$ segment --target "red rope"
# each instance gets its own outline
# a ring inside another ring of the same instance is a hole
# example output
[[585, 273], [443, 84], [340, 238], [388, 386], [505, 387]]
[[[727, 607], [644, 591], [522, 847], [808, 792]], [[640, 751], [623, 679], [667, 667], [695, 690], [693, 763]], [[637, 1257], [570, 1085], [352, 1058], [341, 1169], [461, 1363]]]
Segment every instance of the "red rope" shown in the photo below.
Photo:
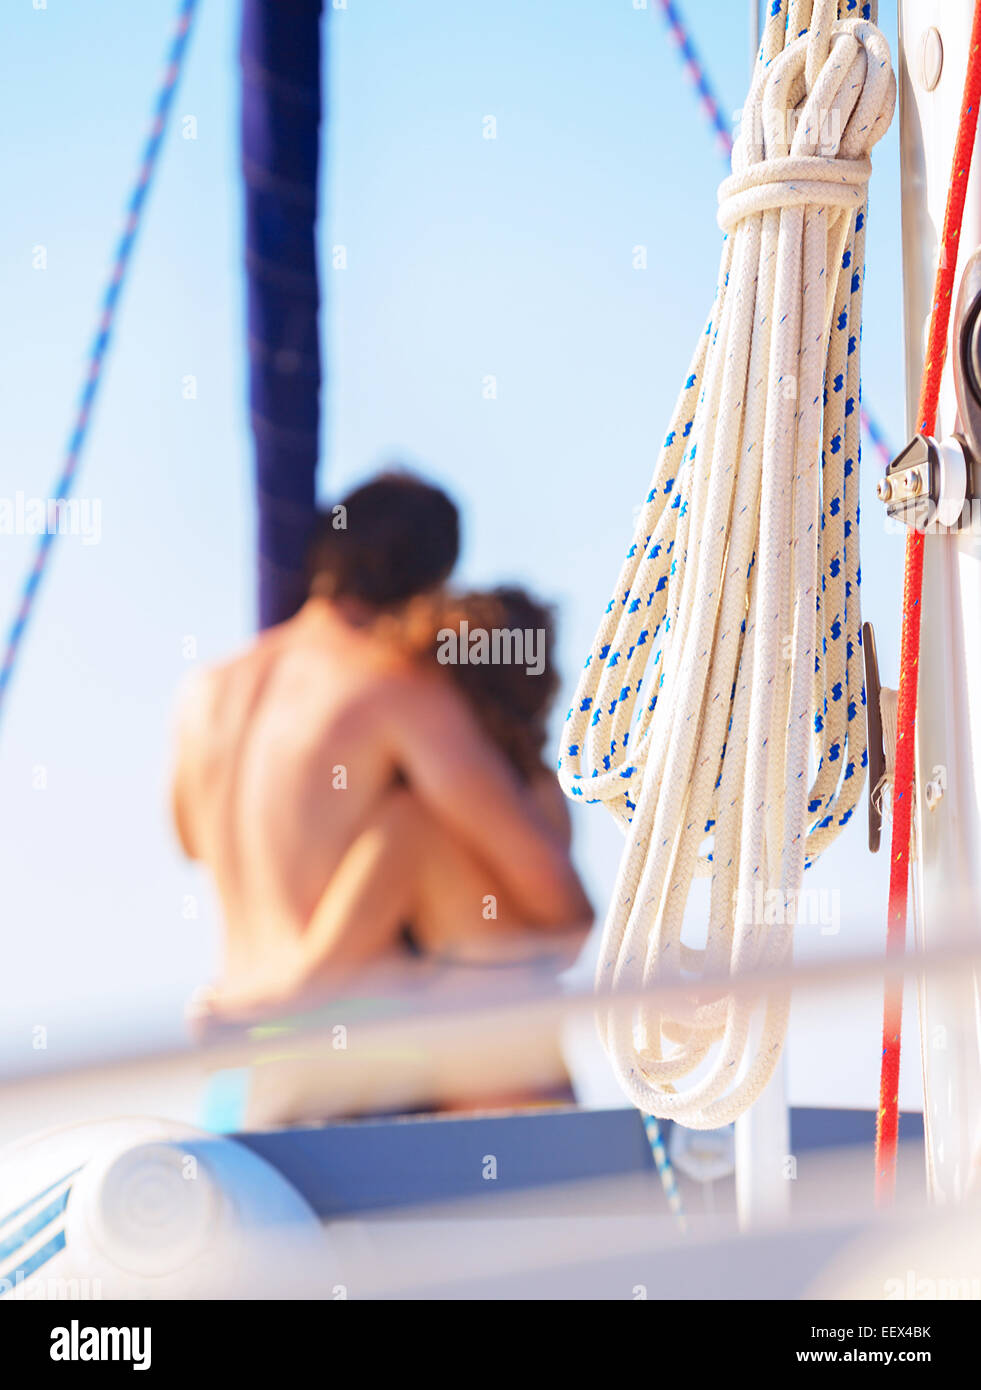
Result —
[[[922, 531], [907, 534], [894, 789], [887, 941], [887, 954], [901, 954], [905, 952], [912, 809], [924, 538]], [[930, 436], [935, 431], [938, 400], [946, 354], [949, 324], [962, 221], [981, 98], [981, 0], [976, 0], [966, 77], [945, 213], [940, 264], [938, 268], [918, 412], [919, 432]], [[896, 1171], [903, 981], [900, 975], [887, 982], [884, 1001], [882, 1059], [876, 1143], [876, 1199], [881, 1206], [889, 1203], [894, 1195]]]

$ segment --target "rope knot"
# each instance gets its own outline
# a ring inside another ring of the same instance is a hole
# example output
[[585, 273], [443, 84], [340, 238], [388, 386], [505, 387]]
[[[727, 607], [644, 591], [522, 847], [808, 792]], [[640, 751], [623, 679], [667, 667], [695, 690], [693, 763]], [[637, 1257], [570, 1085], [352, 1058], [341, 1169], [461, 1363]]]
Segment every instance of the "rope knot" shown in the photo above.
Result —
[[887, 129], [895, 103], [895, 83], [886, 42], [876, 25], [864, 20], [847, 20], [792, 41], [770, 64], [759, 64], [733, 152], [733, 173], [719, 187], [718, 225], [728, 233], [744, 219], [770, 210], [808, 205], [853, 212], [864, 204], [871, 167], [869, 151]]
[[867, 155], [860, 159], [849, 160], [816, 156], [788, 156], [766, 159], [730, 176], [720, 184], [718, 222], [723, 231], [729, 232], [744, 219], [766, 211], [804, 205], [814, 205], [851, 211], [861, 208], [865, 201], [872, 162]]

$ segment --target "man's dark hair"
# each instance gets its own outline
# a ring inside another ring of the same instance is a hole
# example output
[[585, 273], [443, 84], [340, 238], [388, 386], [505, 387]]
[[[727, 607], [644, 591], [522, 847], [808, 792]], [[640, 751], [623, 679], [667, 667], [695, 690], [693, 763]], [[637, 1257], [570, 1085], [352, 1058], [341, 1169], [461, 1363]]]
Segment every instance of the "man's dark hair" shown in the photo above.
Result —
[[351, 598], [377, 608], [397, 605], [444, 583], [455, 565], [459, 550], [459, 517], [457, 507], [443, 490], [406, 471], [387, 471], [350, 492], [341, 502], [321, 513], [309, 556], [309, 594], [332, 599]]

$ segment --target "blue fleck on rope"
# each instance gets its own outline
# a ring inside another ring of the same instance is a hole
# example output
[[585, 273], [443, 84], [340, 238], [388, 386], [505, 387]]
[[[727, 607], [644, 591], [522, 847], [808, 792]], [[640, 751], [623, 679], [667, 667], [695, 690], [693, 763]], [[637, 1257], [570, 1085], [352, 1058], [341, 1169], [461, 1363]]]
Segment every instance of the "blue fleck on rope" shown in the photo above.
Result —
[[679, 1228], [683, 1233], [687, 1233], [687, 1221], [673, 1166], [667, 1153], [659, 1123], [653, 1115], [643, 1114], [643, 1121], [645, 1130], [659, 1176], [671, 1211]]
[[[699, 105], [714, 133], [725, 161], [730, 163], [733, 147], [733, 137], [721, 114], [722, 110], [716, 91], [706, 71], [679, 7], [673, 0], [658, 0], [677, 52], [696, 91]], [[884, 432], [864, 403], [861, 408], [861, 421], [867, 437], [884, 468], [889, 466], [893, 453]], [[843, 14], [848, 14], [856, 5], [841, 5]]]
[[[156, 170], [165, 130], [182, 69], [198, 0], [181, 0], [175, 29], [135, 184], [127, 206], [125, 221], [102, 302], [100, 314], [63, 466], [51, 494], [58, 503], [65, 502], [72, 492], [112, 336], [119, 303], [149, 191]], [[0, 713], [4, 702], [41, 583], [47, 567], [57, 528], [47, 527], [40, 533], [34, 560], [23, 586], [20, 601], [8, 634], [0, 674]]]

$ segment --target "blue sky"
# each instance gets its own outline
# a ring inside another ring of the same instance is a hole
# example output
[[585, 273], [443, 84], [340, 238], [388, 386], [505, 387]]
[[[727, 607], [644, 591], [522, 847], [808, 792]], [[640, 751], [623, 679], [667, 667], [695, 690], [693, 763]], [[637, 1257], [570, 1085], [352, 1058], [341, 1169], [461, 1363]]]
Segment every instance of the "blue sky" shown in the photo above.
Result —
[[[395, 457], [418, 465], [450, 486], [466, 510], [465, 579], [521, 579], [560, 604], [565, 685], [570, 689], [612, 585], [678, 387], [711, 299], [720, 246], [714, 206], [724, 168], [652, 0], [499, 0], [493, 5], [351, 0], [330, 18], [323, 244], [327, 385], [321, 484], [325, 495]], [[218, 658], [246, 639], [252, 619], [250, 448], [245, 415], [235, 0], [204, 0], [77, 490], [102, 505], [100, 544], [61, 540], [0, 732], [0, 877], [4, 895], [5, 967], [0, 983], [0, 1038], [15, 1049], [35, 1022], [74, 1049], [111, 1036], [134, 1042], [174, 1030], [184, 994], [214, 966], [217, 923], [206, 880], [178, 857], [166, 819], [166, 770], [174, 689], [192, 665]], [[0, 348], [0, 494], [46, 495], [57, 472], [104, 278], [172, 23], [174, 0], [49, 0], [46, 10], [13, 0], [1, 11], [4, 214], [0, 227], [5, 332]], [[896, 125], [874, 156], [864, 340], [865, 397], [897, 447], [903, 433], [898, 148]], [[866, 854], [863, 811], [811, 880], [841, 892], [841, 935], [802, 939], [801, 952], [869, 949], [884, 938], [885, 859]], [[866, 456], [863, 600], [877, 628], [885, 680], [896, 683], [902, 540], [883, 533], [874, 496], [875, 458]], [[727, 111], [741, 103], [748, 78], [748, 6], [729, 0], [689, 0], [683, 10]], [[606, 899], [620, 838], [599, 807], [576, 809], [578, 854], [597, 902]], [[30, 552], [28, 537], [0, 537], [0, 599], [10, 607]], [[862, 1096], [876, 1075], [875, 1005], [855, 1023]], [[820, 1078], [812, 1025], [795, 1048], [794, 1089], [810, 1099]], [[347, 269], [330, 269], [331, 246], [346, 247]], [[634, 246], [648, 247], [648, 270], [632, 268]], [[893, 7], [884, 5], [883, 25], [895, 52]], [[196, 139], [182, 139], [181, 117], [196, 118]], [[497, 400], [484, 399], [482, 380], [497, 377]], [[483, 139], [485, 116], [496, 117], [497, 139]], [[856, 1073], [846, 1046], [834, 1066]], [[196, 377], [197, 398], [183, 398], [186, 376]]]

